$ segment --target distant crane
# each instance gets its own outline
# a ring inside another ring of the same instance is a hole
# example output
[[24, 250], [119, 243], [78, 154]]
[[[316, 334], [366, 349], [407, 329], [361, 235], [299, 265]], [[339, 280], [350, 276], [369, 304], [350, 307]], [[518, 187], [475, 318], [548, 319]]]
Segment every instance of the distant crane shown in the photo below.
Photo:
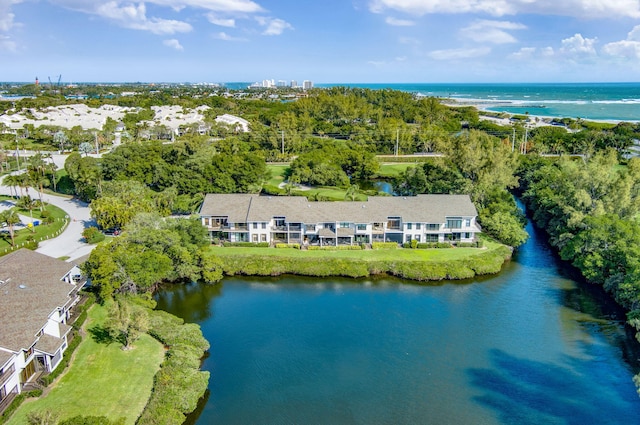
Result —
[[49, 89], [55, 92], [53, 93], [57, 93], [56, 92], [62, 93], [61, 86], [61, 79], [62, 75], [60, 74], [58, 77], [56, 88], [56, 90], [53, 89], [53, 85], [52, 81], [50, 77], [48, 77], [49, 85]]

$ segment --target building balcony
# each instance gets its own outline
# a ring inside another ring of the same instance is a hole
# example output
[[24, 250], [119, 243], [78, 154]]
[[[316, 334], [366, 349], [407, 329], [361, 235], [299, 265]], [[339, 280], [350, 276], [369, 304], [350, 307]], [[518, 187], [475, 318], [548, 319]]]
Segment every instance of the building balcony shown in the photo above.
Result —
[[0, 387], [6, 383], [11, 377], [15, 372], [15, 366], [13, 363], [9, 368], [4, 371], [0, 376]]

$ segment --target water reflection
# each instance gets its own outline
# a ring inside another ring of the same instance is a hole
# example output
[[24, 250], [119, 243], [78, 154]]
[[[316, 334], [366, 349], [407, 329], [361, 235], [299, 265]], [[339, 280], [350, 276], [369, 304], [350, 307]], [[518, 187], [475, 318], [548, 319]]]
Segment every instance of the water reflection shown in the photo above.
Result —
[[627, 386], [620, 386], [616, 384], [621, 375], [626, 375], [626, 371], [620, 369], [614, 364], [604, 364], [600, 344], [584, 344], [582, 347], [587, 359], [565, 356], [560, 364], [536, 361], [511, 355], [501, 350], [490, 350], [491, 368], [474, 368], [467, 370], [473, 385], [482, 390], [483, 394], [473, 398], [479, 403], [499, 412], [501, 421], [508, 424], [573, 424], [578, 425], [599, 424], [625, 424], [636, 423], [640, 413], [637, 393]]

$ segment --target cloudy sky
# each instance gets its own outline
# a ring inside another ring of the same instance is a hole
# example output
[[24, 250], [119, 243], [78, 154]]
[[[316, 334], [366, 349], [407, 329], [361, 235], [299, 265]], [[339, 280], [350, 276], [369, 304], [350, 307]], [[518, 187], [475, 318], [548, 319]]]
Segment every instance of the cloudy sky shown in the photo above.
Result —
[[63, 82], [110, 81], [227, 82], [269, 79], [298, 80], [310, 79], [317, 83], [363, 82], [567, 82], [640, 81], [640, 0], [162, 0], [130, 1], [112, 0], [0, 0], [0, 81], [32, 81], [37, 75], [42, 81], [62, 75]]

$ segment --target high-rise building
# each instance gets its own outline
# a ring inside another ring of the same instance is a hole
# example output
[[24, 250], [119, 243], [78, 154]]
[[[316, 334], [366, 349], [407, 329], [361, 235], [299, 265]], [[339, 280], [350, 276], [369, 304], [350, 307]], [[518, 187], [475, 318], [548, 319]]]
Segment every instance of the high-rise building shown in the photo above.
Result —
[[293, 88], [297, 88], [298, 86], [297, 80], [291, 80], [290, 87]]
[[305, 90], [312, 89], [313, 87], [313, 82], [309, 80], [304, 80], [303, 85], [303, 89]]

